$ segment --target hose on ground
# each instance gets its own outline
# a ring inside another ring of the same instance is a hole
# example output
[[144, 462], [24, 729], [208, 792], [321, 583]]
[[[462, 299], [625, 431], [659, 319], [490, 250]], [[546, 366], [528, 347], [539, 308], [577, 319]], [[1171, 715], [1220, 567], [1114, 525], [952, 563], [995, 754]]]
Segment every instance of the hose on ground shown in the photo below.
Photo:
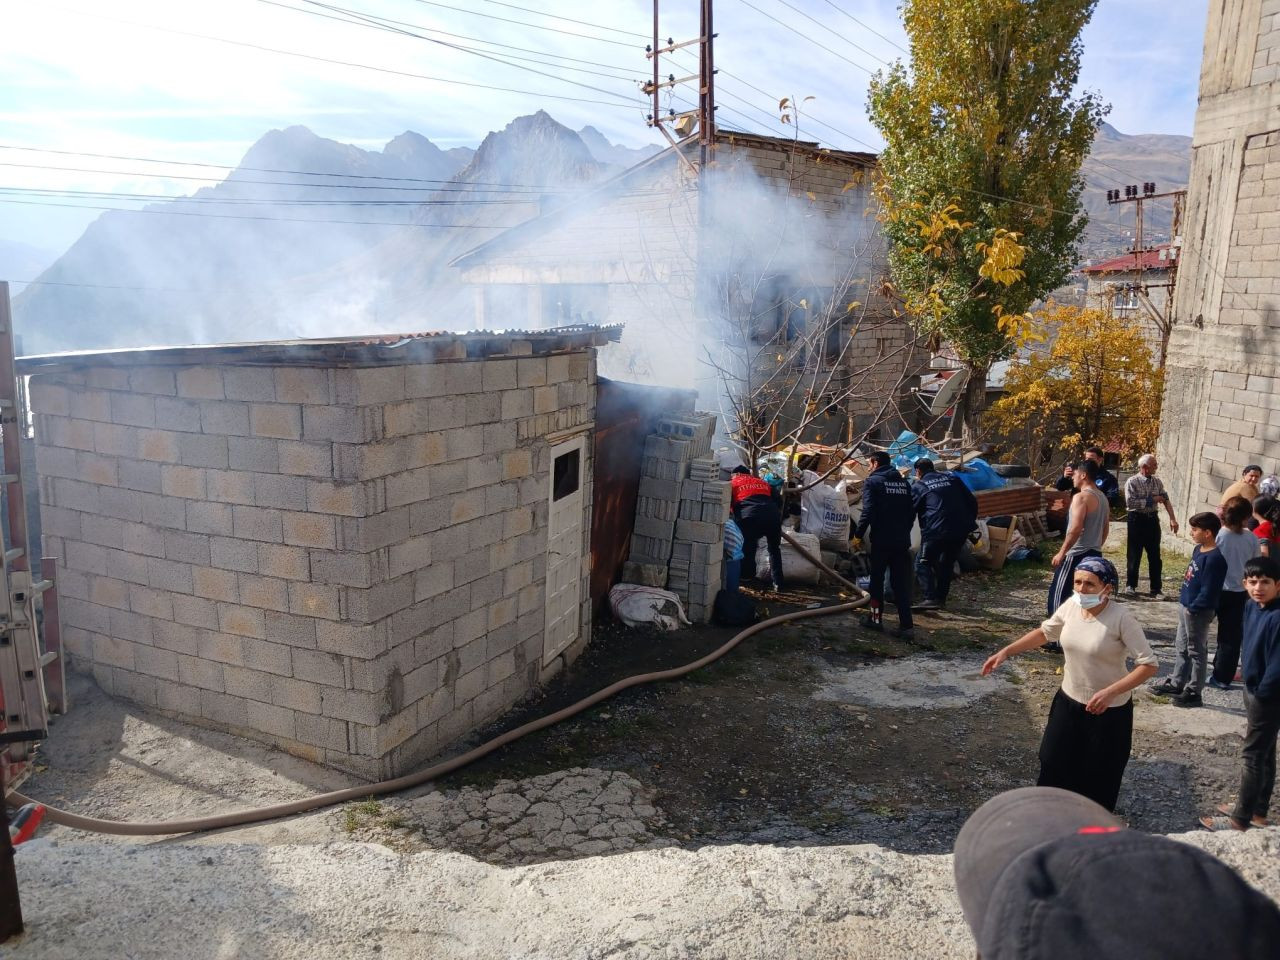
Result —
[[[164, 821], [116, 821], [84, 816], [45, 804], [47, 820], [68, 827], [98, 833], [133, 836], [152, 836], [202, 832], [257, 823], [299, 814], [345, 802], [390, 794], [418, 786], [457, 770], [529, 734], [549, 727], [578, 714], [626, 689], [644, 684], [677, 679], [719, 660], [749, 637], [778, 625], [798, 620], [847, 612], [863, 607], [870, 601], [869, 595], [830, 568], [784, 532], [783, 536], [800, 555], [859, 596], [854, 601], [790, 612], [756, 623], [739, 632], [717, 649], [686, 665], [665, 670], [634, 675], [620, 680], [573, 704], [508, 731], [462, 754], [413, 773], [389, 780], [314, 795], [295, 801], [193, 819]], [[39, 802], [13, 790], [5, 799], [14, 806]]]

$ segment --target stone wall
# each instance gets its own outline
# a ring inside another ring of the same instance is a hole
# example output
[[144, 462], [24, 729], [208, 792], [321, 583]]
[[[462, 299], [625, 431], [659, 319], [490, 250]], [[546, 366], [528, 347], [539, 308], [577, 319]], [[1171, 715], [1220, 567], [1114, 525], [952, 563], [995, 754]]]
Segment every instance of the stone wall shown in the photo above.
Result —
[[1159, 447], [1161, 468], [1181, 516], [1216, 506], [1222, 492], [1246, 463], [1260, 462], [1267, 471], [1280, 468], [1276, 452], [1280, 444], [1280, 180], [1280, 0], [1229, 0], [1209, 12], [1184, 235], [1176, 296]]
[[[174, 367], [135, 362], [38, 375], [31, 381], [46, 556], [59, 556], [64, 643], [74, 666], [90, 669], [106, 691], [182, 716], [272, 742], [293, 753], [372, 777], [397, 775], [503, 712], [582, 648], [589, 634], [585, 519], [580, 639], [562, 656], [543, 662], [549, 434], [589, 425], [594, 417], [594, 350], [571, 353], [353, 368], [216, 364]], [[589, 514], [591, 465], [589, 444], [583, 472]]]

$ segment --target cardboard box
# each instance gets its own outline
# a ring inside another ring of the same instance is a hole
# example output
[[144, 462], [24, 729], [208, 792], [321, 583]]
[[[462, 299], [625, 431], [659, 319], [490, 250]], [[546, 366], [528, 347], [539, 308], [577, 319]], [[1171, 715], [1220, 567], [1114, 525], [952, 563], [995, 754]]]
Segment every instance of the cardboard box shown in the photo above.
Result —
[[990, 547], [987, 557], [977, 558], [978, 565], [984, 569], [993, 570], [1000, 570], [1005, 563], [1012, 535], [1017, 528], [1018, 519], [1014, 517], [1009, 527], [988, 526], [988, 531]]

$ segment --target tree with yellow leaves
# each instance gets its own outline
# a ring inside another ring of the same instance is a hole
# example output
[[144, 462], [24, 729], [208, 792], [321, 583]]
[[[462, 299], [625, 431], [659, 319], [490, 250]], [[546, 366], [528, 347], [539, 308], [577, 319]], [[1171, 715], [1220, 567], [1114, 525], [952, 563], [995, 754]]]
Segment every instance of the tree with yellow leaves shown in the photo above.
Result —
[[1148, 451], [1155, 446], [1162, 390], [1161, 377], [1139, 323], [1100, 310], [1050, 304], [1031, 318], [1032, 337], [1043, 337], [1048, 349], [1013, 361], [1007, 374], [1003, 397], [988, 410], [984, 421], [990, 432], [1006, 437], [1037, 473], [1061, 453], [1074, 454], [1086, 444], [1117, 444], [1127, 452]]
[[897, 63], [873, 77], [869, 98], [870, 117], [886, 141], [878, 164], [893, 286], [916, 326], [937, 345], [950, 345], [969, 373], [961, 404], [965, 441], [975, 441], [990, 365], [1013, 354], [1029, 307], [1062, 283], [1077, 260], [1076, 246], [1085, 224], [1080, 167], [1106, 109], [1095, 94], [1078, 90], [1082, 33], [1097, 0], [903, 0], [901, 9], [911, 51], [910, 64]]

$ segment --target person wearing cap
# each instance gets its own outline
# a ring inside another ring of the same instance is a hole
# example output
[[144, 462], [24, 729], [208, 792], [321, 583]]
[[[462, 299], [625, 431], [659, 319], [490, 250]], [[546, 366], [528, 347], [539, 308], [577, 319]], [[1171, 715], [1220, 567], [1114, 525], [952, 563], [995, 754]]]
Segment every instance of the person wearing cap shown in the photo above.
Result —
[[1280, 908], [1225, 864], [1193, 845], [1128, 829], [1100, 805], [1071, 792], [1047, 787], [1026, 787], [1005, 792], [984, 803], [966, 820], [955, 841], [953, 865], [957, 898], [982, 960], [1112, 960], [1201, 960], [1217, 957], [1239, 960], [1272, 960], [1280, 944]]
[[956, 474], [937, 472], [932, 459], [922, 458], [915, 461], [916, 480], [913, 486], [913, 496], [921, 531], [921, 544], [917, 564], [924, 595], [923, 601], [916, 605], [915, 609], [930, 610], [945, 608], [955, 563], [968, 536], [976, 527], [978, 508], [975, 496]]
[[885, 452], [877, 450], [870, 458], [875, 467], [864, 482], [861, 514], [855, 533], [860, 540], [870, 530], [871, 535], [869, 592], [871, 596], [869, 612], [862, 622], [865, 627], [876, 630], [883, 629], [884, 578], [887, 570], [898, 614], [898, 636], [910, 640], [914, 637], [911, 607], [912, 584], [910, 551], [911, 529], [915, 519], [915, 508], [911, 488]]
[[[992, 655], [981, 667], [986, 676], [1012, 656], [1053, 641], [1060, 644], [1064, 655], [1062, 686], [1055, 695], [1040, 746], [1040, 769], [1037, 785], [1058, 787], [1084, 795], [1109, 810], [1114, 810], [1131, 749], [1133, 721], [1132, 691], [1157, 673], [1157, 661], [1140, 625], [1127, 607], [1112, 600], [1119, 581], [1114, 564], [1102, 557], [1085, 557], [1076, 565], [1073, 576], [1074, 593], [1039, 627]], [[1126, 659], [1133, 659], [1133, 669], [1127, 669]]]

